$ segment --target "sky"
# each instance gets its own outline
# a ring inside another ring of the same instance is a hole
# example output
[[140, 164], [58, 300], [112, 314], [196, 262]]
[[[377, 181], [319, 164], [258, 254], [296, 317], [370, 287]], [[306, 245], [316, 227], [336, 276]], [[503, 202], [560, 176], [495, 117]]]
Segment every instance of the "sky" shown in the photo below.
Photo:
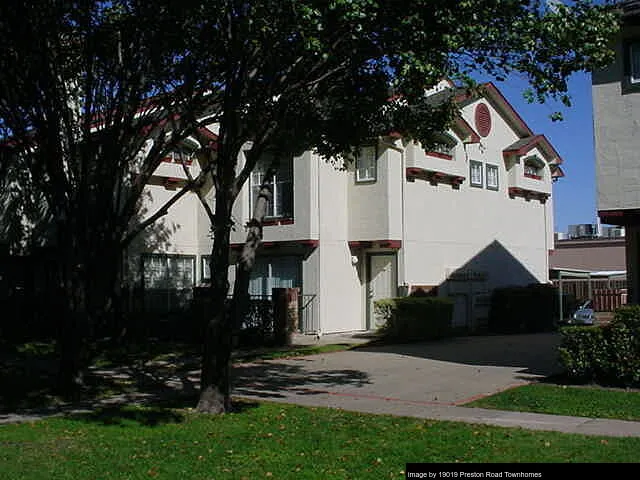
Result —
[[[559, 103], [549, 102], [542, 104], [528, 104], [521, 93], [527, 88], [527, 82], [514, 76], [503, 82], [493, 82], [525, 121], [535, 134], [544, 134], [559, 153], [563, 160], [562, 168], [566, 176], [554, 183], [552, 195], [554, 211], [554, 232], [567, 232], [569, 224], [595, 223], [597, 215], [592, 103], [591, 96], [591, 76], [587, 72], [572, 75], [569, 81], [569, 93], [572, 98], [572, 107], [565, 107]], [[562, 112], [564, 120], [553, 122], [549, 117], [555, 111]]]

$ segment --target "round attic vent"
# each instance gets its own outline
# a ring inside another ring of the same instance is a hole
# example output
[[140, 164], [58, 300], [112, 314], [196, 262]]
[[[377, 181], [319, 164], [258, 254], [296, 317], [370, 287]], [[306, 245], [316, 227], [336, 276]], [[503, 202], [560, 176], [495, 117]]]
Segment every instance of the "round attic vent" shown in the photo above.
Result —
[[490, 133], [491, 129], [491, 115], [489, 110], [486, 104], [480, 103], [475, 110], [475, 123], [477, 131], [480, 136], [485, 137]]

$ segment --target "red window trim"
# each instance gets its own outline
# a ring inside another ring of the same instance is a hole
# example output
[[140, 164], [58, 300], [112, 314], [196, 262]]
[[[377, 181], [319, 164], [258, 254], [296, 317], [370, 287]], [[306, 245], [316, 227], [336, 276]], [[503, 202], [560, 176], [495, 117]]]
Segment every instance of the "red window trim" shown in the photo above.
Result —
[[425, 154], [429, 156], [430, 156], [446, 160], [453, 160], [453, 156], [451, 155], [433, 151], [427, 150], [425, 150]]
[[542, 176], [540, 175], [532, 174], [528, 173], [524, 173], [524, 176], [528, 178], [530, 178], [536, 180], [542, 180]]
[[294, 219], [292, 218], [271, 218], [263, 220], [262, 225], [265, 226], [288, 225], [294, 224]]

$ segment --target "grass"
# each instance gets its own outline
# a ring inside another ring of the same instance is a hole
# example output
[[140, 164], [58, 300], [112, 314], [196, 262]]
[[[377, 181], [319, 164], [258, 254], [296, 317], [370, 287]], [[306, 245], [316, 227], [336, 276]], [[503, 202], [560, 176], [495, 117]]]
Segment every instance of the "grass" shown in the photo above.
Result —
[[185, 410], [128, 408], [101, 411], [81, 416], [52, 418], [35, 423], [0, 426], [0, 461], [4, 479], [152, 478], [229, 479], [280, 478], [310, 479], [351, 478], [355, 479], [404, 478], [403, 470], [406, 462], [636, 462], [640, 438], [617, 438], [595, 437], [393, 417], [368, 415], [320, 408], [306, 408], [286, 405], [244, 403], [241, 412], [216, 417], [201, 415]]
[[562, 385], [532, 384], [510, 389], [494, 395], [480, 399], [465, 405], [469, 407], [473, 407], [563, 415], [640, 421], [640, 392], [636, 391], [613, 390], [594, 387], [574, 387]]

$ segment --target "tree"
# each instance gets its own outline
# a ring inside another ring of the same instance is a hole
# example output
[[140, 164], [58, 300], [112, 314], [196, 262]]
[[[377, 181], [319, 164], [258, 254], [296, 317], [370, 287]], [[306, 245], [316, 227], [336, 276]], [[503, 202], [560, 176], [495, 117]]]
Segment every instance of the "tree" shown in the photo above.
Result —
[[[203, 40], [195, 32], [200, 31], [200, 5], [172, 7], [171, 2], [34, 0], [30, 2], [5, 2], [0, 5], [0, 34], [5, 42], [0, 54], [0, 114], [2, 193], [2, 224], [16, 251], [28, 252], [32, 246], [44, 244], [54, 248], [58, 266], [55, 280], [59, 302], [61, 362], [60, 385], [68, 392], [81, 381], [83, 350], [91, 330], [108, 316], [116, 304], [122, 252], [128, 243], [153, 220], [166, 213], [167, 205], [141, 225], [133, 225], [145, 185], [163, 158], [201, 127], [197, 121], [217, 99], [207, 91], [212, 80], [191, 60], [192, 43]], [[206, 165], [202, 175], [176, 194], [170, 205], [191, 189], [199, 189], [208, 170]]]
[[[570, 104], [566, 81], [572, 72], [592, 69], [612, 60], [609, 40], [617, 28], [616, 14], [610, 5], [595, 5], [585, 0], [578, 0], [566, 6], [555, 2], [550, 10], [545, 2], [516, 0], [437, 0], [410, 2], [365, 0], [241, 1], [208, 1], [208, 11], [215, 12], [206, 28], [215, 48], [208, 51], [209, 69], [217, 72], [217, 83], [211, 88], [221, 100], [213, 119], [219, 126], [213, 181], [215, 189], [215, 210], [212, 214], [214, 239], [211, 260], [213, 302], [219, 307], [208, 320], [203, 357], [199, 411], [224, 412], [230, 407], [229, 386], [229, 362], [232, 327], [242, 307], [234, 304], [227, 312], [222, 308], [228, 291], [229, 243], [232, 205], [263, 152], [271, 149], [284, 154], [312, 147], [333, 162], [348, 158], [361, 143], [394, 130], [427, 145], [436, 141], [436, 137], [454, 117], [455, 107], [453, 95], [435, 102], [424, 93], [445, 77], [470, 85], [470, 74], [480, 71], [501, 79], [516, 71], [526, 75], [531, 85], [531, 99], [542, 101], [552, 96]], [[257, 241], [246, 244], [241, 260], [250, 266]], [[244, 292], [234, 291], [234, 303], [241, 301]], [[254, 229], [260, 222], [259, 213], [249, 226]], [[244, 152], [244, 163], [237, 161]]]

